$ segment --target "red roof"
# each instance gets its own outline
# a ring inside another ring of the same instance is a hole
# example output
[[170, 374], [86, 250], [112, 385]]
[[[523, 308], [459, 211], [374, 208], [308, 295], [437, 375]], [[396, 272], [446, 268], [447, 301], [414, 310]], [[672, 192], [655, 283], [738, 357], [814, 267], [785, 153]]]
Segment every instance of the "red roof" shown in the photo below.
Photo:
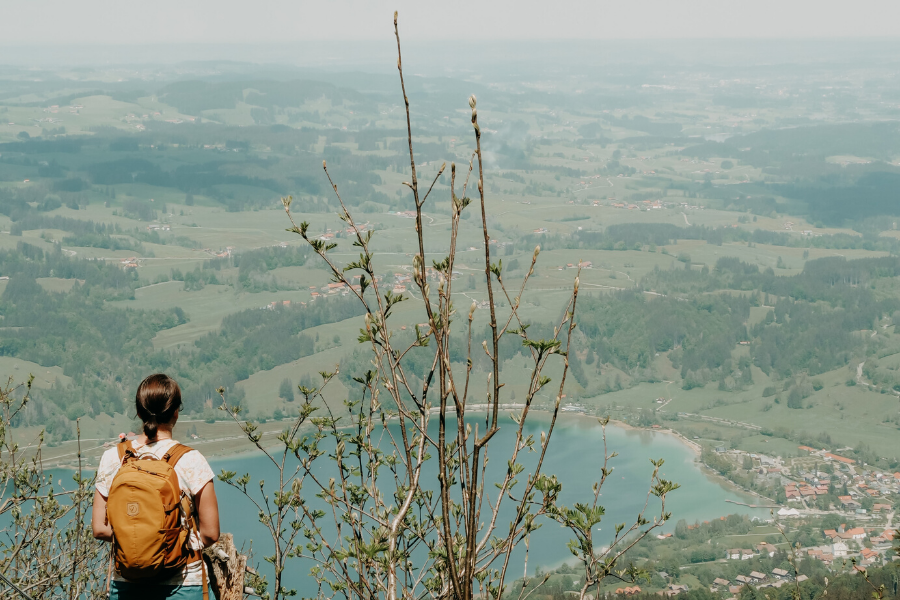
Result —
[[825, 456], [826, 457], [839, 462], [847, 464], [854, 464], [855, 460], [840, 456], [830, 453], [826, 453]]

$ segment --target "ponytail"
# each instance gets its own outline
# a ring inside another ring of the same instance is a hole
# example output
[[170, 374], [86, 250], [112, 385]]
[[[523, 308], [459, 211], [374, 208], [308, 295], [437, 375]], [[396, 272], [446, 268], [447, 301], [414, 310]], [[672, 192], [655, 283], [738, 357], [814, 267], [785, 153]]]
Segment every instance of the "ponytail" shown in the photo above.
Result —
[[149, 376], [142, 381], [138, 388], [135, 399], [135, 403], [137, 415], [143, 422], [143, 431], [148, 440], [156, 440], [159, 425], [171, 422], [176, 412], [182, 405], [180, 388], [176, 382], [165, 374], [160, 373]]
[[157, 433], [157, 423], [151, 420], [143, 423], [143, 432], [148, 440], [152, 440], [156, 439]]

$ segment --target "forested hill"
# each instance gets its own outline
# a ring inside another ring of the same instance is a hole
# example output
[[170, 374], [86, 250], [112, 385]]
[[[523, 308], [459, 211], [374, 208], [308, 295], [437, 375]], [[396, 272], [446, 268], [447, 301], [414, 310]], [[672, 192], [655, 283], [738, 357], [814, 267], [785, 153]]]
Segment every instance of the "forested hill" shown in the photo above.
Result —
[[[233, 384], [260, 370], [268, 369], [316, 352], [315, 340], [302, 331], [321, 324], [335, 322], [361, 314], [358, 302], [342, 299], [305, 306], [278, 306], [270, 310], [251, 309], [226, 316], [219, 331], [206, 335], [184, 351], [154, 349], [152, 340], [158, 332], [187, 323], [183, 309], [141, 310], [116, 308], [106, 301], [132, 297], [139, 282], [134, 269], [123, 269], [116, 263], [67, 257], [58, 246], [51, 253], [21, 241], [15, 251], [0, 251], [0, 271], [10, 278], [0, 298], [0, 356], [14, 357], [46, 365], [59, 365], [72, 384], [33, 391], [34, 400], [16, 420], [17, 425], [45, 424], [53, 439], [68, 439], [72, 434], [71, 421], [81, 416], [129, 412], [128, 400], [144, 374], [164, 370], [175, 376], [183, 387], [186, 411], [199, 414], [218, 387], [225, 386], [238, 402], [244, 392]], [[228, 259], [239, 265], [239, 281], [248, 287], [265, 285], [267, 267], [306, 261], [305, 256], [288, 250], [276, 253], [265, 249]], [[208, 269], [182, 275], [186, 287], [208, 280], [221, 264], [210, 260]], [[76, 280], [69, 291], [48, 291], [40, 282], [46, 280]]]
[[[803, 373], [813, 376], [846, 365], [853, 355], [864, 356], [872, 347], [886, 344], [882, 339], [874, 342], [856, 332], [874, 329], [880, 321], [900, 310], [900, 299], [878, 295], [879, 282], [889, 282], [900, 273], [900, 259], [893, 257], [850, 261], [836, 257], [810, 261], [799, 275], [784, 277], [732, 258], [720, 258], [714, 269], [690, 270], [655, 270], [641, 282], [641, 289], [586, 299], [580, 306], [579, 325], [601, 362], [615, 365], [640, 379], [659, 377], [652, 367], [656, 353], [669, 352], [670, 362], [680, 370], [684, 389], [716, 381], [731, 390], [753, 382], [749, 364], [778, 379], [789, 379]], [[740, 343], [748, 345], [750, 354], [734, 361], [731, 351]], [[760, 322], [750, 322], [750, 308], [766, 309]], [[885, 383], [900, 386], [900, 378]]]

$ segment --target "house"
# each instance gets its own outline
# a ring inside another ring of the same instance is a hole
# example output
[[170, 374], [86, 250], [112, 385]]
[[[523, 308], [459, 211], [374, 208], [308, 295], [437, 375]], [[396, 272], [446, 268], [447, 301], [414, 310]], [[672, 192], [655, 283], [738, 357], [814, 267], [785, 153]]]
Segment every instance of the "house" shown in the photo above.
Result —
[[851, 459], [826, 452], [823, 456], [827, 459], [833, 460], [845, 464], [855, 464], [856, 461]]
[[801, 583], [807, 580], [808, 580], [808, 576], [804, 575], [799, 575], [796, 580], [799, 583]]
[[738, 582], [744, 585], [748, 585], [753, 583], [753, 581], [750, 577], [743, 575], [739, 575], [734, 579]]
[[807, 551], [809, 557], [819, 560], [826, 564], [830, 564], [834, 559], [834, 554], [831, 552], [826, 552], [821, 549], [817, 548], [812, 548]]
[[754, 582], [758, 583], [766, 580], [766, 575], [760, 572], [754, 571], [752, 572], [751, 572], [749, 576]]
[[687, 585], [670, 584], [667, 589], [657, 592], [657, 595], [671, 597], [683, 592], [687, 592], [689, 589]]
[[[855, 500], [850, 497], [838, 497], [841, 501], [842, 507], [851, 510], [856, 510], [861, 508], [861, 504]], [[848, 498], [845, 500], [842, 498]]]
[[832, 545], [833, 552], [833, 556], [837, 558], [838, 557], [846, 557], [848, 552], [848, 547], [845, 543], [841, 542], [837, 542]]
[[730, 581], [720, 578], [715, 578], [713, 584], [716, 586], [722, 587], [726, 587], [730, 585]]
[[768, 555], [769, 557], [773, 557], [777, 549], [774, 545], [767, 543], [763, 542], [756, 546], [757, 551], [762, 555]]
[[641, 592], [641, 588], [638, 586], [631, 586], [633, 587], [619, 588], [615, 589], [615, 594], [618, 595], [632, 596]]
[[863, 548], [860, 553], [861, 556], [865, 562], [864, 564], [870, 564], [876, 560], [878, 554], [875, 550], [868, 548]]
[[879, 534], [875, 536], [869, 538], [872, 543], [877, 546], [887, 544], [891, 544], [893, 539], [893, 532], [887, 529]]
[[772, 572], [776, 577], [780, 579], [784, 579], [788, 577], [790, 573], [786, 570], [778, 568], [772, 570]]

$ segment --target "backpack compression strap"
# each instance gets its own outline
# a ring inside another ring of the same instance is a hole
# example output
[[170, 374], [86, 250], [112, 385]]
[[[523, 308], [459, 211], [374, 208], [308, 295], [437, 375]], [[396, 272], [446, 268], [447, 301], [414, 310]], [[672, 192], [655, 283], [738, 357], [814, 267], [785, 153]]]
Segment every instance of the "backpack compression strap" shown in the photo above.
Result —
[[192, 451], [194, 449], [179, 443], [176, 443], [167, 451], [162, 460], [166, 461], [173, 468], [180, 459], [186, 454]]
[[117, 444], [118, 455], [120, 463], [124, 462], [128, 454], [134, 456], [135, 454], [133, 446], [131, 440], [126, 440]]

